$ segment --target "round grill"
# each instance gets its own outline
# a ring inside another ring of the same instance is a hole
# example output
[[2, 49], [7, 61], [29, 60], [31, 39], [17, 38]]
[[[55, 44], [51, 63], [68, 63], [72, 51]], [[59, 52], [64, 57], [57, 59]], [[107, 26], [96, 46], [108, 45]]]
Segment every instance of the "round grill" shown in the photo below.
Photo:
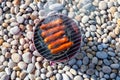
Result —
[[[58, 14], [56, 14], [54, 15], [48, 16], [48, 17], [44, 19], [38, 24], [37, 25], [34, 32], [34, 43], [36, 48], [40, 54], [42, 56], [48, 60], [53, 61], [60, 61], [58, 62], [62, 61], [70, 59], [70, 58], [78, 52], [80, 48], [81, 38], [80, 30], [74, 21], [66, 16]], [[49, 47], [48, 46], [56, 41], [60, 38], [64, 38], [64, 37], [69, 41], [67, 42], [72, 43], [71, 46], [68, 47], [67, 45], [68, 48], [67, 49], [65, 45], [64, 48], [62, 45], [66, 44], [65, 42], [58, 46], [54, 46], [54, 48], [56, 49], [60, 46], [62, 46], [62, 50], [58, 51], [52, 53], [52, 50], [55, 50], [53, 49], [49, 49]], [[49, 39], [47, 39], [51, 42], [49, 42], [45, 42], [45, 38], [47, 38], [42, 36], [44, 35], [42, 35], [45, 31], [49, 33], [46, 33], [47, 37], [48, 38], [49, 38], [52, 40], [50, 41]], [[61, 31], [65, 32], [60, 37], [56, 38], [55, 36], [52, 35], [55, 35]], [[64, 26], [64, 28], [62, 31], [61, 28], [57, 30], [52, 32], [52, 29], [56, 28], [57, 25], [57, 29], [58, 28], [62, 26]], [[61, 22], [57, 22], [58, 19], [60, 21], [61, 19]], [[54, 37], [52, 39], [49, 37], [52, 36]], [[44, 28], [45, 26], [45, 30]]]

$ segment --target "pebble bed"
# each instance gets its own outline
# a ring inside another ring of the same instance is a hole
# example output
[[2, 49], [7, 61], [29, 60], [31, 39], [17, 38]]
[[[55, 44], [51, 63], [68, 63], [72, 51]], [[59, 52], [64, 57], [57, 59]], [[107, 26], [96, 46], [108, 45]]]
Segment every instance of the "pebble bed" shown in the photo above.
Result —
[[[120, 80], [120, 0], [0, 0], [0, 80]], [[40, 56], [40, 54], [35, 50], [34, 45], [32, 41], [33, 35], [33, 30], [35, 29], [35, 25], [42, 19], [52, 14], [55, 14], [58, 13], [66, 15], [74, 20], [81, 29], [82, 31], [82, 35], [81, 52], [77, 54], [78, 55], [74, 58], [70, 59], [68, 62], [64, 63], [55, 63], [54, 66], [51, 66], [49, 61]]]

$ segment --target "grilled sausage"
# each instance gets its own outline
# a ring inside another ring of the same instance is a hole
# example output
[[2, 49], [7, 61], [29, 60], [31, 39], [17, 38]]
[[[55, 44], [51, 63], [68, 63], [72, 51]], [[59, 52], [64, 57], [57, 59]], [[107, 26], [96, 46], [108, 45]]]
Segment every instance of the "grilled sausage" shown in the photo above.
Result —
[[63, 30], [64, 29], [64, 25], [60, 26], [57, 26], [48, 30], [44, 31], [41, 33], [42, 37], [45, 37], [54, 33], [60, 31], [58, 30]]
[[58, 47], [54, 49], [51, 49], [51, 53], [54, 54], [58, 53], [69, 48], [73, 45], [73, 42], [68, 42], [64, 44], [63, 44]]
[[62, 30], [58, 32], [57, 32], [54, 34], [49, 36], [44, 39], [44, 42], [47, 43], [58, 38], [64, 34], [66, 32]]
[[64, 21], [62, 19], [59, 19], [55, 20], [46, 24], [42, 24], [40, 27], [40, 29], [44, 30], [50, 28], [54, 26], [62, 23]]
[[68, 41], [68, 38], [67, 37], [63, 37], [63, 38], [57, 40], [53, 42], [48, 45], [48, 49], [52, 49], [55, 48], [55, 47], [60, 45]]

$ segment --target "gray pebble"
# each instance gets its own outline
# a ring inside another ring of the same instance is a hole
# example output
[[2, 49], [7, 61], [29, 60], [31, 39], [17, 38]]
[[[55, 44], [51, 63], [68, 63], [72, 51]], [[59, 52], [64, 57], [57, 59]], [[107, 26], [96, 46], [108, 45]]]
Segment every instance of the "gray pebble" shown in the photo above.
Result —
[[5, 68], [5, 70], [8, 76], [9, 75], [11, 74], [11, 69], [9, 68]]
[[110, 76], [110, 78], [115, 79], [116, 75], [115, 73], [111, 73]]
[[27, 71], [28, 73], [32, 73], [34, 71], [35, 67], [35, 65], [31, 63], [29, 65], [28, 63]]
[[88, 57], [84, 57], [83, 60], [83, 64], [86, 65], [89, 63], [89, 58]]
[[57, 73], [56, 75], [56, 79], [58, 80], [62, 80], [62, 78], [61, 74]]
[[51, 10], [58, 10], [56, 11], [61, 10], [62, 10], [64, 6], [63, 5], [59, 3], [56, 3], [49, 6], [50, 11]]
[[63, 79], [64, 80], [70, 80], [70, 79], [67, 75], [63, 73], [62, 75]]
[[74, 59], [76, 58], [72, 59], [67, 63], [70, 65], [74, 65], [76, 63], [76, 59]]
[[13, 79], [14, 80], [16, 76], [16, 74], [14, 70], [11, 74], [11, 79]]
[[108, 56], [109, 54], [112, 58], [113, 56], [114, 58], [115, 54], [114, 52], [108, 52]]
[[89, 75], [93, 75], [95, 71], [93, 70], [95, 69], [88, 69], [86, 73]]
[[106, 75], [105, 73], [104, 78], [109, 79], [110, 76], [107, 74]]
[[22, 55], [22, 57], [24, 62], [28, 63], [32, 62], [32, 54], [29, 52], [25, 53]]
[[96, 55], [96, 56], [101, 59], [105, 59], [109, 56], [108, 55], [106, 52], [102, 51], [101, 52], [97, 52]]
[[5, 74], [1, 77], [1, 80], [9, 80], [10, 79], [9, 75]]
[[96, 31], [96, 26], [94, 25], [90, 25], [90, 30], [92, 31]]
[[82, 65], [82, 61], [81, 60], [77, 60], [76, 64], [80, 67]]
[[84, 79], [80, 76], [78, 75], [74, 77], [74, 80], [82, 80]]
[[118, 76], [117, 75], [116, 80], [120, 80], [120, 76]]
[[16, 26], [10, 29], [10, 33], [14, 35], [18, 33], [19, 33], [20, 30], [18, 26]]
[[24, 17], [20, 16], [17, 16], [17, 22], [19, 23], [23, 23], [24, 21]]
[[110, 61], [108, 59], [104, 59], [103, 61], [105, 65], [110, 65]]
[[99, 9], [103, 10], [106, 9], [107, 9], [107, 3], [104, 1], [100, 1], [99, 4]]
[[72, 67], [73, 69], [78, 70], [78, 66], [77, 65], [73, 65]]
[[92, 62], [93, 64], [97, 64], [98, 62], [98, 58], [97, 57], [93, 57]]
[[118, 69], [120, 66], [119, 64], [111, 64], [110, 67], [114, 69]]
[[89, 19], [89, 16], [83, 16], [82, 21], [81, 19], [82, 23], [87, 23]]
[[111, 68], [108, 66], [103, 66], [102, 69], [103, 72], [106, 73], [110, 73], [111, 72]]

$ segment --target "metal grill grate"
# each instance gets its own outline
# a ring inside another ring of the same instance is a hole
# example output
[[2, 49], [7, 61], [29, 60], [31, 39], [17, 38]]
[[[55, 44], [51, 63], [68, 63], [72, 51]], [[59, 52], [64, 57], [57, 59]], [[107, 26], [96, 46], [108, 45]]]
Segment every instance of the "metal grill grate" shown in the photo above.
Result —
[[[74, 21], [66, 16], [58, 14], [54, 15], [49, 16], [41, 21], [36, 27], [34, 34], [34, 43], [36, 48], [40, 54], [41, 55], [45, 58], [52, 61], [62, 61], [70, 58], [78, 52], [80, 48], [81, 38], [80, 30]], [[51, 54], [50, 50], [48, 49], [46, 44], [45, 44], [41, 35], [41, 31], [42, 32], [39, 28], [42, 24], [45, 24], [55, 20], [57, 19], [62, 19], [63, 21], [62, 25], [63, 23], [65, 26], [65, 34], [68, 38], [68, 39], [74, 43], [70, 48], [57, 54]]]

